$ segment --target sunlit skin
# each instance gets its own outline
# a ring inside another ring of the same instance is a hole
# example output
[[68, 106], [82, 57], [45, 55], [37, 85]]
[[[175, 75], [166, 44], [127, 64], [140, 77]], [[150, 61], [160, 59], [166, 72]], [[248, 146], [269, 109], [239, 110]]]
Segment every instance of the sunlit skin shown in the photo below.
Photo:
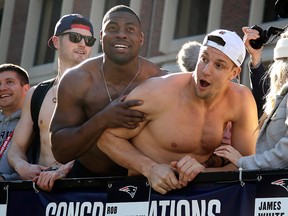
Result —
[[[159, 78], [152, 78], [134, 90], [127, 96], [126, 100], [139, 99], [143, 101], [143, 105], [133, 108], [145, 113], [146, 121], [142, 123], [135, 130], [129, 130], [122, 128], [106, 130], [98, 141], [98, 146], [120, 164], [128, 168], [131, 174], [140, 173], [147, 177], [153, 189], [163, 194], [171, 190], [185, 186], [196, 177], [199, 172], [204, 171], [236, 170], [236, 167], [231, 164], [221, 168], [214, 169], [210, 168], [206, 169], [203, 165], [213, 154], [214, 150], [221, 145], [224, 129], [228, 122], [232, 122], [232, 130], [231, 145], [245, 156], [255, 153], [255, 143], [257, 135], [255, 131], [257, 124], [257, 113], [255, 101], [249, 89], [242, 85], [229, 81], [240, 74], [241, 68], [236, 66], [226, 55], [211, 46], [203, 46], [200, 53], [195, 73], [178, 73]], [[116, 154], [114, 149], [118, 150], [121, 146], [121, 154]], [[175, 174], [176, 170], [178, 174], [178, 179]]]
[[101, 42], [103, 50], [105, 54], [105, 59], [116, 63], [117, 64], [124, 64], [137, 57], [139, 53], [139, 50], [143, 44], [144, 38], [143, 32], [141, 32], [141, 28], [139, 23], [135, 16], [131, 15], [130, 13], [122, 12], [118, 12], [110, 14], [109, 18], [104, 24], [102, 29], [100, 33]]
[[9, 116], [13, 113], [20, 109], [23, 103], [26, 94], [29, 89], [29, 84], [23, 85], [22, 86], [21, 81], [15, 71], [6, 71], [0, 73], [0, 106], [2, 111], [4, 115]]
[[[56, 104], [51, 100], [56, 97], [56, 95], [58, 84], [60, 79], [66, 70], [75, 66], [89, 57], [91, 52], [92, 47], [87, 47], [83, 39], [78, 43], [74, 43], [69, 40], [69, 34], [59, 36], [53, 36], [52, 39], [54, 46], [57, 50], [58, 58], [58, 74], [56, 77], [55, 84], [47, 93], [45, 97], [40, 110], [38, 123], [40, 130], [41, 151], [38, 164], [30, 164], [27, 162], [26, 153], [30, 145], [30, 141], [33, 136], [33, 122], [31, 117], [30, 108], [31, 98], [36, 86], [31, 88], [27, 94], [23, 105], [22, 114], [13, 136], [12, 141], [13, 144], [9, 150], [8, 155], [9, 162], [19, 174], [23, 180], [34, 180], [41, 189], [49, 191], [51, 190], [56, 180], [65, 176], [71, 168], [71, 162], [61, 166], [56, 172], [41, 172], [54, 165], [60, 166], [53, 156], [51, 149], [51, 144], [49, 134], [49, 126]], [[89, 30], [81, 28], [73, 28], [66, 31], [67, 32], [75, 32], [87, 36], [91, 36], [92, 34]]]
[[213, 99], [216, 95], [224, 91], [225, 91], [227, 84], [230, 82], [231, 78], [236, 77], [240, 73], [239, 69], [234, 65], [232, 61], [227, 61], [227, 56], [220, 51], [214, 48], [210, 47], [204, 47], [201, 51], [199, 61], [197, 65], [196, 71], [196, 75], [194, 78], [196, 85], [195, 89], [195, 93], [198, 98], [204, 99], [208, 101], [211, 97]]
[[[96, 144], [98, 139], [103, 131], [107, 128], [124, 127], [132, 129], [138, 126], [139, 122], [143, 121], [144, 117], [143, 113], [128, 108], [142, 104], [137, 100], [124, 102], [121, 94], [125, 95], [141, 83], [151, 77], [167, 74], [157, 66], [146, 59], [139, 56], [139, 50], [142, 45], [144, 40], [144, 36], [141, 30], [141, 26], [135, 15], [127, 12], [113, 12], [103, 24], [100, 34], [100, 42], [104, 51], [103, 56], [92, 58], [67, 73], [61, 81], [59, 88], [59, 102], [52, 120], [51, 129], [52, 150], [56, 159], [61, 162], [66, 162], [77, 158], [83, 166], [89, 171], [89, 175], [98, 176], [108, 176], [123, 175], [123, 169], [127, 175], [126, 170], [120, 167], [98, 148]], [[111, 103], [105, 85], [106, 80], [107, 86], [112, 101]], [[129, 84], [139, 70], [139, 74], [129, 86]], [[70, 88], [72, 83], [78, 88]], [[105, 80], [102, 75], [101, 68], [105, 76]]]

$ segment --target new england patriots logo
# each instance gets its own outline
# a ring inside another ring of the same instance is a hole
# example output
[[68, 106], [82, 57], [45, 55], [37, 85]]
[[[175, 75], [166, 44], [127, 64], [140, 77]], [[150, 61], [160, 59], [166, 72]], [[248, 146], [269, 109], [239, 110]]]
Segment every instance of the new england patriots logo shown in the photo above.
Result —
[[273, 185], [277, 185], [283, 187], [288, 193], [288, 179], [280, 179], [278, 180], [277, 180], [273, 182], [270, 183]]
[[129, 194], [133, 199], [135, 195], [137, 190], [137, 187], [129, 185], [130, 186], [126, 186], [119, 189], [119, 191], [125, 192]]

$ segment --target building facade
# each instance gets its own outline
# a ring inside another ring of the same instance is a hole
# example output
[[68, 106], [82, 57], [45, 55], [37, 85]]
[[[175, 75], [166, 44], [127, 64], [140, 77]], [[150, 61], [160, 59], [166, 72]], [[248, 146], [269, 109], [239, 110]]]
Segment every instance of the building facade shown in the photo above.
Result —
[[[97, 56], [103, 54], [99, 42], [99, 33], [101, 29], [102, 16], [112, 7], [119, 4], [124, 4], [133, 8], [140, 17], [142, 22], [142, 28], [145, 36], [144, 43], [140, 54], [160, 66], [172, 72], [180, 71], [175, 61], [177, 61], [176, 56], [182, 45], [188, 41], [193, 40], [202, 41], [206, 33], [219, 28], [223, 28], [235, 31], [242, 37], [243, 35], [241, 28], [244, 26], [251, 26], [256, 24], [265, 29], [270, 26], [282, 28], [287, 25], [288, 19], [279, 19], [274, 9], [275, 0], [162, 0], [0, 0], [0, 63], [6, 63], [6, 62], [18, 64], [25, 68], [29, 73], [32, 84], [36, 84], [41, 81], [55, 76], [57, 68], [57, 59], [54, 51], [47, 46], [48, 39], [52, 36], [55, 24], [61, 16], [70, 13], [79, 13], [90, 19], [94, 25], [94, 29], [97, 40], [92, 51], [92, 56]], [[267, 45], [263, 51], [263, 60], [268, 64], [273, 58], [273, 50], [275, 43], [274, 41], [271, 45]], [[249, 85], [249, 77], [247, 71], [248, 55], [241, 74], [241, 82], [245, 84]]]

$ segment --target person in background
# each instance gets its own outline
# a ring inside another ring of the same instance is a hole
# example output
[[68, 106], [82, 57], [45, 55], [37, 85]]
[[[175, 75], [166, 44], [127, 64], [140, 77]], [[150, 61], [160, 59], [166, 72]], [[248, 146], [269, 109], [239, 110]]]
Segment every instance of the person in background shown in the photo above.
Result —
[[182, 45], [182, 46], [177, 56], [177, 62], [182, 72], [190, 72], [194, 71], [196, 66], [200, 50], [202, 44], [196, 41], [189, 41]]
[[214, 151], [216, 155], [227, 158], [229, 160], [238, 167], [245, 169], [243, 170], [272, 169], [288, 168], [288, 122], [287, 113], [288, 107], [287, 103], [288, 99], [288, 31], [286, 30], [278, 41], [274, 49], [274, 61], [270, 66], [267, 72], [270, 78], [270, 88], [266, 97], [266, 101], [264, 105], [264, 112], [259, 122], [260, 133], [259, 134], [256, 145], [256, 155], [244, 156], [231, 146], [221, 146]]
[[243, 40], [234, 32], [220, 29], [207, 34], [202, 44], [197, 65], [194, 73], [176, 73], [161, 77], [150, 79], [137, 87], [126, 97], [126, 101], [140, 99], [144, 104], [132, 108], [145, 113], [145, 121], [139, 123], [139, 126], [132, 130], [125, 128], [108, 128], [102, 135], [97, 143], [100, 149], [120, 165], [129, 169], [129, 175], [143, 174], [148, 180], [152, 188], [162, 194], [172, 190], [184, 187], [200, 172], [205, 171], [235, 170], [237, 168], [232, 164], [215, 164], [216, 168], [205, 168], [212, 165], [207, 163], [216, 148], [220, 146], [223, 135], [227, 122], [232, 122], [232, 130], [231, 145], [245, 155], [255, 154], [255, 143], [257, 135], [257, 113], [256, 104], [250, 89], [231, 80], [239, 75], [246, 52]]
[[27, 71], [23, 68], [17, 65], [9, 63], [0, 65], [0, 116], [1, 131], [0, 142], [0, 181], [11, 180], [15, 180], [20, 179], [18, 175], [15, 171], [9, 164], [7, 158], [7, 154], [11, 139], [13, 135], [14, 130], [18, 122], [21, 115], [21, 110], [24, 100], [26, 94], [30, 87], [29, 82], [29, 77]]
[[[125, 95], [141, 83], [151, 77], [160, 76], [167, 73], [157, 66], [143, 57], [139, 56], [139, 52], [144, 40], [144, 35], [141, 29], [141, 21], [137, 14], [129, 7], [123, 5], [119, 5], [110, 9], [103, 18], [102, 23], [102, 29], [100, 33], [100, 41], [104, 55], [90, 59], [79, 66], [70, 70], [63, 77], [59, 85], [58, 94], [58, 103], [50, 126], [52, 149], [53, 153], [57, 161], [64, 163], [75, 159], [74, 165], [67, 177], [88, 177], [111, 176], [127, 176], [127, 170], [119, 166], [109, 158], [97, 147], [96, 143], [103, 131], [107, 128], [125, 127], [131, 129], [137, 127], [139, 123], [145, 119], [144, 113], [129, 109], [134, 106], [141, 106], [142, 102], [137, 100], [129, 101], [124, 101]], [[78, 87], [73, 88], [70, 83]]]
[[248, 52], [250, 56], [250, 60], [248, 64], [249, 72], [250, 77], [252, 86], [252, 92], [256, 101], [258, 113], [259, 120], [263, 113], [263, 107], [265, 103], [265, 96], [267, 93], [270, 86], [270, 83], [269, 76], [265, 76], [265, 70], [264, 65], [263, 65], [261, 60], [263, 48], [263, 46], [259, 49], [255, 49], [251, 46], [250, 41], [258, 39], [260, 37], [259, 32], [258, 30], [250, 28], [251, 27], [243, 27], [242, 30], [244, 34], [243, 41]]
[[[53, 188], [54, 181], [67, 175], [73, 164], [73, 161], [67, 161], [67, 164], [61, 164], [56, 161], [51, 150], [51, 145], [49, 137], [49, 127], [52, 115], [54, 111], [57, 101], [56, 92], [60, 80], [66, 70], [77, 65], [85, 60], [90, 56], [92, 48], [96, 40], [94, 37], [93, 27], [90, 21], [86, 18], [79, 14], [69, 14], [62, 17], [57, 23], [55, 27], [54, 34], [49, 40], [48, 43], [49, 47], [57, 50], [58, 60], [58, 73], [57, 75], [48, 86], [52, 87], [43, 95], [44, 99], [39, 114], [39, 118], [37, 123], [39, 128], [40, 143], [40, 153], [39, 158], [36, 164], [29, 163], [26, 155], [30, 146], [34, 144], [31, 141], [36, 132], [33, 129], [33, 122], [31, 117], [30, 106], [36, 106], [36, 103], [31, 104], [31, 99], [33, 94], [36, 90], [36, 86], [31, 88], [26, 97], [23, 107], [22, 115], [16, 129], [12, 140], [12, 144], [8, 152], [8, 158], [11, 165], [17, 172], [23, 180], [34, 180], [41, 189], [49, 191]], [[69, 143], [72, 139], [66, 139], [65, 142]], [[43, 85], [48, 82], [43, 82], [38, 85]]]

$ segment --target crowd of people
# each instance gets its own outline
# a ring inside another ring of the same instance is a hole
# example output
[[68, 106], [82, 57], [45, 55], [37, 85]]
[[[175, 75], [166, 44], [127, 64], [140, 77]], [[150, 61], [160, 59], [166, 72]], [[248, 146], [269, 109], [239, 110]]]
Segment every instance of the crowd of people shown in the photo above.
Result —
[[[218, 171], [233, 171], [240, 167], [246, 170], [284, 168], [288, 167], [287, 107], [288, 93], [288, 30], [282, 34], [274, 49], [274, 61], [266, 72], [261, 61], [262, 49], [253, 49], [249, 41], [259, 38], [259, 31], [243, 26], [243, 38], [231, 31], [224, 29], [218, 29], [208, 33], [202, 42], [191, 41], [183, 45], [177, 56], [177, 62], [181, 71], [176, 73], [170, 73], [139, 55], [144, 39], [139, 16], [128, 6], [119, 5], [110, 9], [103, 17], [100, 38], [103, 54], [97, 57], [90, 57], [92, 47], [96, 41], [92, 23], [80, 14], [69, 14], [60, 18], [55, 27], [54, 33], [48, 42], [49, 47], [56, 50], [58, 59], [58, 73], [53, 79], [44, 81], [30, 88], [28, 72], [16, 64], [0, 64], [0, 104], [1, 110], [0, 181], [31, 180], [42, 190], [51, 191], [56, 180], [63, 178], [70, 178], [144, 175], [154, 190], [162, 194], [184, 187], [201, 172]], [[250, 56], [249, 66], [252, 85], [252, 91], [238, 80], [247, 50]], [[71, 89], [71, 83], [78, 87]]]

